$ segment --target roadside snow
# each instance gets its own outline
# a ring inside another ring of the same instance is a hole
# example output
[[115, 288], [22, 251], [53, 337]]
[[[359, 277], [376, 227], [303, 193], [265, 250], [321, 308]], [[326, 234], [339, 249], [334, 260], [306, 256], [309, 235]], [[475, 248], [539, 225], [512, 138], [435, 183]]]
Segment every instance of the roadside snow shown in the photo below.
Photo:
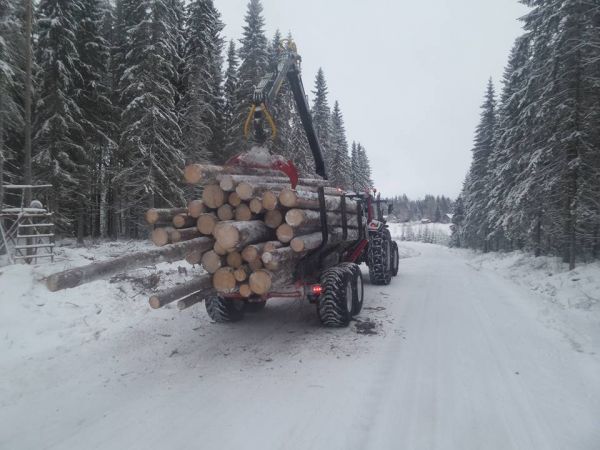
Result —
[[570, 272], [568, 266], [560, 258], [550, 257], [535, 257], [522, 252], [500, 253], [479, 253], [462, 250], [454, 250], [455, 252], [468, 255], [469, 265], [479, 271], [493, 271], [517, 284], [527, 288], [539, 295], [534, 299], [542, 299], [539, 310], [539, 316], [547, 325], [562, 332], [577, 351], [598, 352], [600, 348], [600, 263], [581, 264]]

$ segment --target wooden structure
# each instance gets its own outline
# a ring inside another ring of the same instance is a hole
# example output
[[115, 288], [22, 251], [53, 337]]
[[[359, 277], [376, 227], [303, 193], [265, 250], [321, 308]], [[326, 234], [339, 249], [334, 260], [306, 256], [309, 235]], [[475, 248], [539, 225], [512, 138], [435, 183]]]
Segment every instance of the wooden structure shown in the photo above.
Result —
[[0, 254], [7, 254], [10, 263], [21, 261], [29, 263], [34, 263], [41, 259], [49, 259], [54, 262], [55, 233], [54, 232], [53, 213], [48, 210], [41, 201], [35, 200], [26, 206], [25, 201], [28, 191], [33, 192], [33, 198], [43, 198], [46, 191], [50, 189], [51, 185], [5, 185], [1, 187], [7, 200], [0, 203]]

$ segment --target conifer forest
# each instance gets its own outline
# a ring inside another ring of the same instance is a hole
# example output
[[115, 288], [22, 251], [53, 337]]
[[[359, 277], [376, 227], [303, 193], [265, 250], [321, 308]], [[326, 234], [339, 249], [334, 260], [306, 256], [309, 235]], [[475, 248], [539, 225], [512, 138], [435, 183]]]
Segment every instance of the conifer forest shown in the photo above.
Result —
[[503, 77], [501, 92], [497, 96], [492, 80], [487, 85], [481, 111], [481, 121], [476, 130], [472, 164], [455, 207], [453, 245], [488, 251], [525, 249], [539, 255], [559, 255], [574, 268], [577, 260], [590, 260], [600, 258], [600, 6], [594, 1], [563, 0], [557, 1], [521, 0], [531, 11], [522, 18], [524, 32], [514, 43]]

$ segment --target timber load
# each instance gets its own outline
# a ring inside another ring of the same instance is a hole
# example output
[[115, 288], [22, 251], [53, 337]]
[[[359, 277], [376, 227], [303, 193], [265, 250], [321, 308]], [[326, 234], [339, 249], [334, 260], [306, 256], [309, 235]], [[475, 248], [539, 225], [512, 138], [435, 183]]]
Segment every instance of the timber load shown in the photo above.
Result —
[[153, 209], [146, 213], [147, 222], [155, 227], [150, 237], [156, 246], [161, 247], [196, 239], [211, 239], [213, 246], [195, 245], [189, 247], [185, 258], [188, 263], [201, 266], [208, 273], [197, 281], [153, 296], [149, 304], [155, 309], [177, 300], [180, 309], [198, 303], [201, 297], [217, 294], [242, 298], [262, 296], [276, 289], [291, 285], [295, 280], [294, 270], [299, 261], [311, 252], [324, 246], [357, 241], [365, 222], [359, 211], [360, 205], [324, 179], [301, 178], [295, 189], [291, 188], [290, 181], [280, 172], [261, 169], [193, 164], [184, 169], [186, 183], [202, 188], [200, 197], [190, 199], [187, 208]]
[[201, 188], [201, 196], [191, 199], [185, 207], [150, 209], [145, 213], [145, 220], [151, 228], [150, 239], [157, 248], [71, 269], [49, 276], [46, 280], [47, 288], [53, 292], [71, 288], [145, 265], [186, 260], [189, 264], [201, 266], [207, 273], [185, 283], [152, 295], [148, 302], [154, 310], [175, 302], [179, 309], [185, 309], [215, 294], [243, 299], [260, 296], [294, 284], [296, 267], [305, 256], [324, 247], [356, 242], [362, 236], [365, 220], [360, 211], [361, 205], [323, 179], [301, 178], [297, 187], [292, 189], [289, 179], [276, 171], [262, 169], [194, 164], [187, 167], [183, 174], [187, 183]]

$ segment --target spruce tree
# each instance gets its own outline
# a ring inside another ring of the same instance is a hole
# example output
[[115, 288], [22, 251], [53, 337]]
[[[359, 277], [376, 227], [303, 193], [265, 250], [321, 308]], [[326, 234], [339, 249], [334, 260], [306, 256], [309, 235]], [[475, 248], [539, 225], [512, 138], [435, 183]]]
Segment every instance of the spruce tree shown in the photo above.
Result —
[[493, 82], [489, 80], [485, 95], [485, 99], [482, 106], [481, 119], [475, 134], [475, 141], [473, 149], [473, 159], [468, 178], [464, 188], [463, 199], [465, 203], [465, 223], [463, 228], [464, 240], [471, 246], [487, 250], [487, 237], [489, 230], [489, 226], [487, 222], [487, 207], [489, 183], [489, 161], [494, 145], [494, 136], [496, 124], [496, 102]]
[[312, 109], [313, 122], [316, 134], [321, 146], [328, 174], [331, 174], [332, 169], [333, 159], [331, 152], [331, 112], [328, 101], [328, 89], [323, 70], [320, 67], [315, 79], [314, 97]]
[[36, 56], [39, 72], [37, 81], [38, 87], [37, 113], [34, 138], [34, 165], [36, 179], [53, 185], [55, 202], [54, 209], [59, 219], [59, 226], [72, 227], [77, 219], [81, 223], [77, 229], [81, 229], [83, 217], [81, 213], [87, 209], [86, 187], [90, 174], [89, 167], [90, 155], [82, 139], [85, 133], [83, 112], [78, 104], [78, 90], [83, 83], [80, 56], [76, 40], [79, 19], [83, 9], [82, 2], [71, 0], [41, 0], [38, 9], [38, 45]]
[[[249, 111], [255, 88], [258, 83], [267, 72], [268, 64], [268, 42], [264, 30], [263, 6], [260, 0], [249, 0], [243, 31], [243, 36], [240, 42], [239, 57], [241, 61], [238, 73], [238, 83], [236, 96], [238, 116], [245, 119]], [[241, 121], [236, 129], [229, 146], [236, 148], [238, 153], [246, 148], [243, 133], [243, 121]]]
[[338, 102], [335, 101], [331, 119], [331, 146], [332, 166], [335, 170], [330, 171], [330, 180], [338, 187], [346, 189], [351, 186], [351, 161], [348, 155], [348, 144], [346, 136], [346, 132], [342, 113]]
[[175, 106], [176, 88], [173, 82], [177, 73], [178, 13], [171, 3], [165, 0], [126, 0], [123, 5], [133, 25], [127, 28], [127, 49], [124, 60], [125, 69], [120, 81], [121, 101], [123, 107], [120, 146], [121, 167], [115, 179], [121, 189], [120, 194], [125, 200], [123, 207], [128, 208], [129, 214], [124, 225], [128, 234], [137, 235], [141, 229], [142, 212], [146, 208], [184, 204], [180, 183], [185, 156], [182, 151], [182, 135]]
[[23, 112], [19, 100], [20, 80], [22, 76], [21, 63], [19, 58], [21, 39], [20, 21], [18, 17], [12, 0], [0, 0], [0, 204], [3, 200], [2, 185], [6, 182], [15, 181], [16, 171], [11, 170], [6, 161], [16, 158], [17, 149], [10, 145], [10, 135], [20, 132], [23, 125]]
[[223, 163], [241, 151], [240, 144], [239, 129], [240, 125], [243, 119], [239, 111], [237, 98], [238, 84], [238, 61], [235, 42], [231, 39], [227, 53], [227, 67], [224, 78], [225, 78], [223, 92], [224, 97], [223, 120], [223, 127], [225, 131], [225, 142], [224, 151], [218, 158], [215, 154], [215, 162], [219, 163]]
[[[83, 134], [78, 139], [84, 147], [89, 159], [89, 170], [90, 176], [87, 181], [88, 210], [81, 210], [82, 217], [79, 222], [78, 237], [81, 241], [84, 233], [95, 235], [99, 233], [106, 236], [107, 224], [106, 200], [108, 184], [107, 174], [116, 144], [114, 140], [116, 133], [116, 127], [113, 121], [114, 116], [111, 98], [111, 80], [109, 70], [110, 45], [103, 35], [107, 11], [111, 6], [103, 0], [81, 0], [81, 8], [78, 19], [79, 27], [76, 34], [79, 57], [78, 66], [81, 77], [77, 90], [76, 102], [81, 112]], [[82, 227], [87, 223], [87, 231]]]
[[187, 159], [191, 162], [206, 162], [212, 159], [218, 159], [221, 155], [212, 155], [218, 150], [213, 144], [222, 139], [222, 116], [223, 112], [221, 102], [221, 59], [222, 41], [220, 36], [223, 26], [219, 14], [214, 5], [212, 0], [196, 0], [188, 5], [187, 32], [188, 36], [185, 46], [185, 66], [183, 74], [184, 95], [181, 104], [182, 128]]

